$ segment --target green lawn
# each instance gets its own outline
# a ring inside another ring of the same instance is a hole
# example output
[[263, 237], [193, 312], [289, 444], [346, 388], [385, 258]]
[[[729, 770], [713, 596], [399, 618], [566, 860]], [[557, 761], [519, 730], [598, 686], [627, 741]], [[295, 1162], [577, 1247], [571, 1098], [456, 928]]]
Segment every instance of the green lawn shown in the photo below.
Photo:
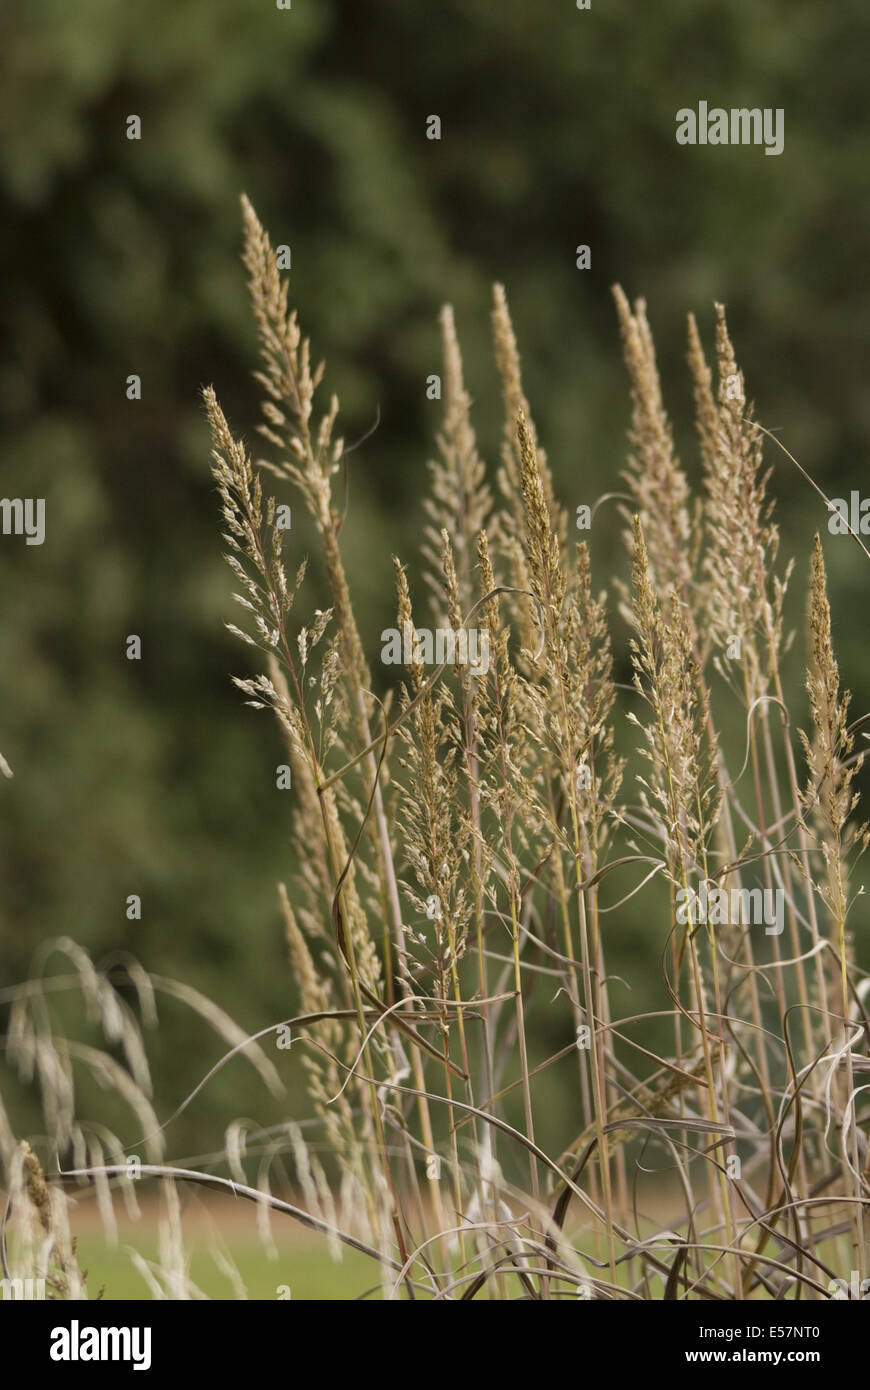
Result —
[[[377, 1270], [372, 1260], [351, 1250], [345, 1251], [340, 1263], [333, 1262], [325, 1241], [303, 1239], [278, 1243], [279, 1258], [271, 1260], [256, 1239], [240, 1239], [228, 1242], [230, 1254], [250, 1299], [276, 1300], [281, 1286], [288, 1286], [292, 1300], [341, 1300], [355, 1298], [377, 1282]], [[110, 1300], [150, 1299], [152, 1295], [147, 1283], [131, 1259], [129, 1252], [131, 1242], [122, 1240], [118, 1249], [112, 1251], [98, 1235], [79, 1238], [77, 1246], [80, 1266], [88, 1271], [88, 1287], [93, 1297], [105, 1285], [104, 1298]], [[232, 1299], [237, 1296], [231, 1281], [207, 1247], [192, 1247], [189, 1272], [195, 1284], [211, 1299]], [[157, 1243], [155, 1239], [135, 1240], [134, 1247], [145, 1260], [157, 1262]]]

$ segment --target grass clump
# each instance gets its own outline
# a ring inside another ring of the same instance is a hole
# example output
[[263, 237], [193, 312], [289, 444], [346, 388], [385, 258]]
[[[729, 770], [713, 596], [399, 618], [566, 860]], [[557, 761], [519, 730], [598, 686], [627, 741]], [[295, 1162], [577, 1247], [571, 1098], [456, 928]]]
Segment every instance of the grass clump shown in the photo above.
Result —
[[[623, 506], [631, 584], [615, 583], [615, 615], [595, 587], [588, 544], [573, 541], [522, 383], [520, 360], [504, 290], [494, 289], [493, 335], [506, 412], [499, 467], [491, 484], [478, 449], [452, 310], [442, 310], [444, 405], [420, 542], [433, 629], [420, 622], [404, 564], [395, 560], [395, 621], [404, 672], [383, 700], [377, 694], [342, 555], [346, 453], [335, 396], [317, 406], [325, 368], [314, 364], [267, 234], [244, 199], [245, 263], [260, 342], [266, 460], [253, 461], [209, 388], [205, 396], [229, 564], [242, 617], [232, 630], [259, 653], [260, 669], [235, 681], [251, 705], [274, 713], [292, 773], [295, 878], [279, 887], [279, 903], [300, 1004], [298, 1015], [231, 1042], [230, 1056], [289, 1026], [306, 1076], [317, 1136], [290, 1121], [268, 1137], [256, 1184], [246, 1178], [250, 1136], [231, 1129], [221, 1157], [232, 1179], [167, 1163], [129, 1010], [111, 1025], [128, 1039], [131, 1104], [153, 1149], [145, 1169], [173, 1195], [180, 1180], [220, 1185], [322, 1232], [335, 1252], [349, 1245], [369, 1256], [382, 1294], [414, 1298], [827, 1299], [836, 1278], [868, 1277], [866, 1109], [856, 1075], [868, 1067], [868, 1020], [850, 932], [851, 872], [868, 834], [855, 817], [856, 736], [833, 650], [823, 554], [816, 538], [809, 581], [808, 731], [796, 738], [786, 698], [784, 606], [792, 566], [781, 567], [762, 442], [720, 305], [716, 312], [715, 372], [708, 366], [694, 318], [688, 332], [703, 487], [693, 499], [664, 406], [645, 306], [614, 291], [632, 402]], [[659, 1009], [625, 1013], [605, 960], [622, 906], [639, 896], [662, 957]], [[327, 590], [307, 615], [305, 561], [289, 571], [282, 501], [288, 486], [302, 499], [321, 550]], [[108, 1212], [128, 1154], [104, 1164], [68, 1117], [51, 1132], [56, 1153], [83, 1150], [75, 1169], [100, 1183]], [[186, 1275], [176, 1197], [169, 1200], [158, 1283], [165, 1296], [196, 1296]], [[552, 1073], [574, 1098], [552, 1153], [541, 1146], [542, 1105]], [[112, 986], [77, 961], [84, 982], [106, 1014]], [[619, 685], [613, 658], [619, 641], [633, 666], [633, 686]], [[272, 1167], [293, 1178], [300, 1200], [273, 1191]], [[562, 1037], [550, 1056], [539, 1040]], [[255, 1062], [271, 1085], [272, 1062]]]

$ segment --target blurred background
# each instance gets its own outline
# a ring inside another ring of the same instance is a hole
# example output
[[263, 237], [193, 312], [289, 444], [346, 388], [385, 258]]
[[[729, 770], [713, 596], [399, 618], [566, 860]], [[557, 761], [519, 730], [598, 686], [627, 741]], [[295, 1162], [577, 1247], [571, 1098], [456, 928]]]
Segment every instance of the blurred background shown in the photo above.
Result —
[[[629, 409], [610, 285], [646, 297], [681, 455], [694, 484], [699, 479], [685, 351], [686, 313], [695, 311], [710, 353], [714, 300], [722, 300], [756, 410], [831, 496], [868, 491], [870, 322], [867, 263], [870, 204], [866, 70], [870, 14], [863, 0], [731, 2], [595, 0], [587, 13], [568, 0], [295, 0], [286, 12], [269, 0], [32, 1], [0, 15], [0, 238], [5, 338], [0, 375], [3, 495], [46, 499], [46, 543], [0, 538], [0, 746], [16, 776], [0, 788], [0, 986], [23, 980], [43, 942], [68, 934], [100, 960], [120, 950], [205, 992], [252, 1032], [293, 1013], [296, 999], [277, 909], [275, 882], [290, 875], [288, 796], [274, 787], [281, 746], [270, 720], [246, 709], [229, 676], [249, 674], [247, 651], [222, 626], [234, 617], [199, 391], [213, 382], [235, 431], [257, 446], [256, 346], [240, 259], [239, 192], [247, 191], [275, 242], [292, 247], [292, 298], [341, 404], [345, 439], [379, 428], [352, 456], [346, 558], [370, 660], [394, 614], [392, 551], [415, 566], [439, 404], [426, 400], [425, 377], [440, 370], [438, 307], [454, 304], [483, 457], [497, 461], [502, 407], [489, 344], [490, 284], [505, 283], [523, 358], [525, 387], [562, 497], [570, 509], [619, 487]], [[801, 629], [811, 534], [824, 531], [840, 666], [858, 715], [870, 701], [870, 662], [864, 648], [867, 564], [851, 540], [827, 536], [824, 505], [782, 456], [768, 448], [784, 558], [797, 557], [788, 618]], [[259, 1124], [287, 1117], [241, 1062], [231, 1064], [171, 1129], [173, 1158], [217, 1147], [240, 1098]], [[160, 1114], [167, 1116], [221, 1053], [223, 1045], [188, 1013], [166, 1002], [150, 1042]], [[703, 99], [712, 105], [784, 108], [786, 149], [677, 147], [674, 113]], [[661, 937], [630, 906], [606, 950], [612, 972], [632, 974], [638, 1011], [656, 997]], [[628, 572], [614, 506], [599, 511], [590, 542], [599, 587]], [[787, 667], [802, 719], [804, 644], [800, 630]], [[307, 547], [301, 509], [294, 505], [293, 560]], [[613, 618], [620, 679], [626, 679], [625, 626]], [[324, 589], [313, 565], [304, 611], [323, 603]], [[15, 1091], [5, 1098], [26, 1132], [29, 1100]], [[126, 919], [127, 895], [142, 896], [142, 921]], [[125, 659], [127, 635], [142, 637], [142, 660]], [[576, 269], [575, 247], [591, 246], [592, 269]], [[142, 400], [127, 400], [126, 377], [141, 376]], [[128, 115], [141, 117], [142, 140], [126, 139]], [[429, 115], [441, 117], [441, 141], [425, 138]], [[306, 1113], [301, 1082], [289, 1109]]]

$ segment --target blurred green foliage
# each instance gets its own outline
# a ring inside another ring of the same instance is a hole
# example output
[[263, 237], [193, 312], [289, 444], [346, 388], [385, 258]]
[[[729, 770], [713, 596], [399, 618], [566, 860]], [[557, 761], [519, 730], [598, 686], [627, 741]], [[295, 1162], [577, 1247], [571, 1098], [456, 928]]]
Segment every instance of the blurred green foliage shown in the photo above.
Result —
[[[505, 282], [524, 359], [526, 389], [562, 495], [570, 508], [619, 486], [628, 411], [610, 284], [647, 297], [682, 455], [695, 473], [684, 316], [695, 309], [709, 346], [713, 300], [722, 300], [757, 409], [830, 493], [863, 487], [870, 425], [866, 56], [870, 14], [861, 0], [648, 5], [612, 0], [580, 13], [571, 0], [295, 0], [289, 12], [266, 0], [35, 1], [3, 9], [0, 103], [1, 244], [6, 337], [0, 377], [4, 494], [46, 498], [48, 536], [42, 548], [0, 540], [0, 746], [17, 774], [3, 792], [1, 982], [22, 978], [40, 941], [67, 933], [98, 956], [120, 949], [207, 992], [251, 1031], [292, 1012], [294, 996], [276, 909], [275, 880], [288, 875], [287, 804], [273, 784], [278, 745], [273, 727], [244, 710], [228, 676], [245, 673], [247, 656], [222, 629], [232, 615], [199, 390], [213, 381], [235, 430], [255, 440], [255, 344], [240, 261], [239, 191], [249, 193], [275, 242], [292, 245], [294, 302], [341, 400], [346, 438], [359, 438], [380, 414], [379, 430], [353, 455], [346, 557], [370, 654], [393, 615], [391, 549], [412, 560], [439, 406], [425, 401], [425, 375], [439, 369], [436, 312], [443, 299], [454, 303], [484, 456], [496, 459], [502, 420], [488, 337], [489, 284]], [[698, 102], [785, 108], [785, 153], [772, 159], [759, 148], [677, 148], [674, 112]], [[851, 541], [827, 543], [841, 666], [861, 712], [870, 693], [859, 611], [868, 578]], [[166, 1114], [221, 1052], [200, 1026], [170, 1007], [153, 1052]], [[770, 453], [785, 555], [798, 555], [791, 618], [800, 622], [811, 532], [826, 525], [823, 506], [782, 457]], [[243, 1062], [234, 1062], [173, 1130], [170, 1152], [198, 1146], [235, 1112]], [[628, 908], [607, 950], [613, 972], [644, 953], [653, 979], [663, 941], [650, 937], [649, 912]], [[599, 583], [626, 569], [613, 506], [601, 509], [591, 543]], [[249, 1106], [264, 1121], [284, 1113], [252, 1090]], [[124, 659], [127, 633], [143, 637], [142, 662]], [[575, 269], [576, 244], [592, 246], [592, 271]], [[128, 894], [142, 894], [142, 922], [125, 919]], [[142, 376], [142, 401], [126, 400], [127, 374]], [[128, 114], [142, 117], [142, 141], [125, 139]], [[442, 117], [442, 140], [424, 138], [430, 113]], [[802, 643], [790, 663], [795, 690], [801, 681]], [[314, 565], [310, 607], [323, 599]]]

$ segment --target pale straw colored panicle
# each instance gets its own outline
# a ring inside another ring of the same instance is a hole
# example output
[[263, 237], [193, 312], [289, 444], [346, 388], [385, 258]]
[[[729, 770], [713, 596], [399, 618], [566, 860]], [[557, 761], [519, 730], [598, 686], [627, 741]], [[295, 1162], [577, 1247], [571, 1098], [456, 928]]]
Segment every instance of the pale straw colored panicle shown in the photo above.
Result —
[[269, 424], [260, 431], [284, 456], [275, 464], [261, 459], [261, 465], [295, 484], [314, 520], [322, 540], [336, 623], [341, 638], [345, 672], [354, 690], [357, 722], [365, 720], [365, 703], [361, 694], [371, 681], [353, 614], [351, 597], [338, 544], [340, 521], [332, 506], [332, 480], [340, 465], [344, 450], [342, 439], [332, 440], [339, 401], [334, 395], [316, 430], [311, 427], [314, 394], [323, 377], [324, 363], [311, 372], [309, 342], [301, 336], [295, 312], [288, 313], [289, 282], [280, 274], [274, 249], [248, 200], [243, 198], [245, 233], [244, 261], [248, 270], [251, 301], [258, 327], [265, 370], [254, 375], [268, 394], [263, 406]]
[[492, 542], [491, 552], [493, 569], [498, 571], [503, 563], [507, 565], [509, 583], [517, 593], [506, 600], [506, 605], [516, 615], [524, 651], [535, 650], [539, 627], [531, 601], [518, 596], [531, 588], [523, 540], [525, 525], [521, 488], [521, 465], [517, 433], [517, 415], [521, 409], [529, 419], [529, 406], [522, 388], [519, 355], [503, 287], [497, 284], [493, 290], [492, 328], [495, 357], [501, 380], [504, 405], [504, 424], [497, 481], [504, 504], [491, 515], [488, 528]]
[[[449, 723], [450, 730], [455, 731], [458, 742], [457, 753], [466, 758], [469, 789], [473, 808], [476, 795], [475, 721], [481, 682], [480, 675], [472, 672], [467, 663], [459, 666], [456, 673], [459, 689], [459, 708], [456, 719]], [[456, 634], [472, 626], [477, 633], [482, 632], [480, 612], [476, 610], [472, 624], [466, 624], [466, 618], [476, 607], [476, 596], [472, 588], [464, 601], [460, 594], [460, 583], [454, 559], [454, 550], [448, 531], [445, 527], [441, 532], [441, 587], [443, 596], [440, 606], [444, 611], [449, 628]], [[476, 551], [479, 534], [473, 539]]]
[[[692, 378], [695, 410], [695, 424], [704, 478], [708, 478], [715, 469], [719, 428], [719, 413], [714, 391], [713, 376], [705, 357], [695, 317], [691, 312], [688, 316], [688, 349], [687, 358]], [[696, 578], [692, 598], [692, 606], [696, 629], [696, 646], [701, 666], [705, 668], [711, 649], [721, 644], [721, 631], [716, 636], [710, 629], [709, 615], [711, 606], [708, 577], [703, 558], [703, 549], [706, 540], [704, 518], [705, 498], [697, 498], [691, 531], [695, 543], [692, 555], [692, 571]], [[713, 658], [718, 663], [718, 652]]]
[[590, 871], [597, 867], [597, 855], [611, 828], [610, 816], [622, 779], [624, 760], [614, 754], [611, 717], [616, 697], [612, 671], [613, 661], [603, 596], [595, 597], [592, 592], [589, 549], [585, 542], [578, 542], [576, 549], [575, 564], [569, 576], [565, 607], [566, 670], [571, 676], [570, 714], [576, 721], [578, 771], [585, 767], [589, 774], [587, 787], [583, 778], [575, 777], [581, 821], [588, 839]]
[[[778, 548], [778, 528], [770, 521], [773, 503], [766, 498], [767, 475], [762, 472], [762, 435], [752, 418], [752, 407], [747, 403], [743, 375], [737, 364], [722, 305], [718, 305], [716, 338], [718, 381], [714, 429], [711, 411], [711, 389], [699, 340], [690, 336], [690, 359], [693, 363], [706, 490], [705, 574], [705, 630], [720, 649], [739, 638], [740, 664], [744, 674], [743, 698], [748, 702], [766, 691], [781, 645], [782, 605], [790, 567], [781, 581], [773, 571]], [[729, 677], [728, 666], [720, 660], [716, 663], [721, 673]]]
[[[234, 439], [211, 387], [205, 391], [206, 408], [216, 447], [213, 453], [214, 471], [220, 493], [226, 527], [225, 539], [231, 550], [227, 560], [243, 590], [235, 596], [252, 620], [256, 636], [228, 624], [234, 634], [263, 651], [292, 677], [292, 686], [285, 680], [279, 686], [267, 675], [235, 680], [255, 708], [271, 708], [279, 720], [295, 757], [310, 762], [315, 750], [304, 704], [303, 680], [309, 652], [324, 633], [329, 613], [320, 613], [295, 653], [285, 626], [306, 570], [301, 564], [292, 588], [288, 583], [281, 558], [281, 533], [275, 523], [273, 502], [264, 503], [259, 479], [242, 445]], [[370, 986], [379, 978], [379, 958], [368, 934], [366, 918], [355, 892], [353, 865], [342, 886], [342, 898], [348, 925], [358, 949], [360, 976]], [[336, 857], [346, 852], [334, 795], [323, 795], [323, 814]], [[329, 867], [335, 877], [344, 863], [337, 860]], [[322, 686], [321, 699], [325, 699], [330, 690]]]
[[260, 532], [263, 523], [262, 492], [260, 482], [241, 443], [234, 439], [213, 388], [207, 387], [203, 394], [213, 445], [213, 472], [217, 482], [222, 505], [222, 515], [229, 532], [225, 539], [235, 554], [242, 554], [253, 563], [260, 564], [262, 559], [262, 538]]
[[[242, 194], [242, 204], [245, 241], [243, 260], [248, 273], [249, 294], [259, 333], [265, 370], [255, 376], [267, 393], [268, 401], [264, 406], [264, 413], [273, 428], [287, 431], [287, 440], [264, 429], [265, 435], [280, 447], [288, 443], [296, 459], [311, 453], [310, 424], [314, 394], [323, 377], [324, 367], [321, 362], [312, 373], [309, 341], [302, 338], [295, 311], [288, 311], [289, 285], [280, 273], [274, 249], [248, 198]], [[292, 459], [285, 465], [304, 492], [315, 481], [310, 473], [298, 471]], [[324, 457], [322, 453], [318, 461], [323, 467]]]
[[503, 285], [496, 284], [493, 290], [492, 326], [496, 362], [501, 379], [505, 411], [505, 422], [501, 453], [502, 466], [498, 475], [499, 486], [508, 504], [508, 515], [500, 514], [499, 523], [505, 534], [521, 535], [524, 528], [521, 487], [522, 461], [516, 423], [520, 412], [524, 416], [531, 441], [536, 453], [541, 486], [547, 510], [560, 546], [564, 548], [567, 531], [567, 516], [565, 510], [557, 501], [545, 452], [539, 445], [530, 407], [523, 389], [520, 358]]
[[553, 529], [552, 519], [533, 435], [524, 411], [520, 409], [515, 420], [521, 468], [520, 477], [525, 527], [525, 549], [532, 590], [542, 605], [547, 636], [554, 639], [558, 630], [566, 585], [561, 560], [558, 539]]
[[[521, 719], [531, 740], [521, 764], [523, 824], [559, 841], [569, 857], [581, 852], [587, 861], [618, 779], [612, 780], [593, 811], [591, 799], [602, 794], [603, 787], [577, 788], [578, 769], [596, 756], [595, 739], [610, 704], [604, 667], [595, 671], [602, 635], [600, 611], [589, 602], [588, 575], [584, 569], [584, 552], [577, 552], [580, 568], [569, 574], [553, 527], [534, 438], [522, 412], [517, 418], [517, 440], [521, 463], [521, 493], [524, 510], [524, 568], [536, 602], [533, 608], [535, 652], [525, 651], [516, 697]], [[564, 827], [564, 807], [577, 809], [577, 843]]]
[[488, 537], [486, 530], [482, 529], [478, 538], [477, 548], [481, 596], [488, 596], [483, 609], [489, 641], [491, 658], [507, 655], [508, 631], [500, 624], [499, 613], [499, 597], [493, 592], [497, 587], [490, 554]]
[[[474, 753], [476, 712], [481, 674], [472, 674], [468, 663], [457, 668], [459, 691], [459, 708], [455, 710], [453, 701], [447, 706], [446, 731], [455, 746], [450, 758], [461, 764], [464, 756], [472, 755], [466, 766], [466, 777], [469, 782], [470, 803], [460, 796], [458, 775], [453, 780], [453, 800], [455, 811], [456, 860], [459, 867], [459, 882], [468, 875], [471, 846], [479, 847], [479, 826], [475, 804], [477, 792], [477, 762]], [[441, 533], [441, 566], [447, 618], [453, 632], [468, 628], [462, 609], [459, 582], [450, 535], [445, 527]], [[451, 951], [457, 960], [464, 950], [467, 925], [466, 895], [464, 890], [456, 897], [461, 899], [462, 912], [453, 911], [449, 929], [453, 936]], [[473, 626], [478, 635], [482, 632], [479, 609], [473, 620]], [[483, 654], [483, 645], [478, 647], [478, 659]]]
[[[532, 590], [540, 602], [536, 620], [546, 628], [542, 661], [547, 699], [544, 705], [525, 682], [530, 707], [538, 712], [538, 736], [545, 761], [554, 754], [567, 797], [576, 799], [587, 853], [596, 856], [600, 832], [612, 805], [621, 777], [619, 761], [612, 756], [612, 730], [607, 725], [614, 701], [609, 640], [602, 602], [592, 597], [588, 547], [577, 545], [573, 570], [566, 572], [549, 514], [534, 441], [522, 413], [517, 424], [522, 466], [521, 480], [526, 522], [525, 558]], [[576, 776], [584, 766], [589, 772], [589, 786]], [[602, 759], [597, 773], [596, 758]]]
[[411, 679], [411, 686], [414, 693], [419, 692], [426, 678], [426, 672], [422, 659], [421, 649], [417, 641], [417, 630], [413, 621], [412, 607], [405, 569], [397, 557], [393, 557], [397, 596], [397, 612], [398, 630], [402, 636], [403, 654], [406, 642], [406, 634], [410, 634], [411, 638], [407, 654], [406, 667]]
[[[301, 337], [295, 314], [288, 313], [288, 281], [280, 274], [274, 249], [248, 201], [244, 198], [245, 256], [252, 302], [259, 329], [265, 370], [256, 377], [268, 393], [263, 407], [267, 422], [260, 432], [284, 454], [280, 462], [262, 464], [296, 485], [313, 519], [321, 541], [340, 653], [340, 679], [346, 690], [350, 729], [356, 750], [372, 745], [370, 721], [376, 703], [371, 693], [372, 680], [356, 621], [339, 542], [343, 518], [333, 505], [332, 482], [345, 457], [343, 440], [333, 438], [339, 404], [334, 394], [316, 429], [311, 423], [313, 396], [323, 376], [323, 364], [311, 371], [308, 340]], [[360, 799], [343, 790], [339, 795], [350, 800], [353, 811], [367, 804], [371, 793], [373, 815], [367, 820], [366, 834], [355, 853], [363, 874], [366, 853], [376, 863], [369, 880], [377, 879], [377, 896], [387, 912], [396, 951], [401, 951], [401, 911], [382, 787], [389, 779], [388, 767], [382, 764], [379, 776], [373, 752], [361, 762], [355, 775]], [[369, 959], [368, 970], [374, 970], [376, 954], [370, 943], [363, 948]], [[363, 928], [360, 919], [351, 929]]]
[[[268, 654], [277, 653], [286, 664], [292, 664], [284, 625], [306, 572], [304, 563], [299, 567], [293, 587], [289, 587], [281, 556], [282, 533], [275, 523], [274, 502], [263, 503], [261, 484], [241, 443], [233, 437], [212, 388], [205, 389], [204, 400], [215, 446], [212, 456], [226, 530], [223, 537], [229, 549], [226, 559], [241, 589], [233, 595], [248, 617], [248, 631], [227, 623], [228, 629], [238, 638]], [[252, 682], [240, 682], [241, 688], [255, 700], [273, 707], [300, 746], [305, 741], [298, 708], [289, 702], [280, 702], [270, 681], [263, 675]]]
[[[531, 797], [534, 792], [529, 780], [534, 765], [525, 715], [529, 712], [526, 693], [510, 652], [510, 626], [501, 622], [501, 596], [492, 596], [485, 605], [483, 612], [490, 653], [490, 668], [487, 677], [477, 682], [479, 720], [478, 731], [482, 749], [480, 762], [479, 783], [482, 801], [495, 813], [497, 826], [503, 825], [506, 804], [515, 801], [522, 805], [525, 791]], [[487, 532], [482, 530], [478, 540], [481, 596], [492, 593], [496, 586]], [[501, 853], [502, 847], [491, 842], [491, 852]], [[528, 810], [532, 802], [528, 798], [524, 804]]]
[[[534, 681], [523, 679], [511, 654], [511, 626], [501, 620], [502, 597], [493, 595], [483, 608], [490, 653], [489, 672], [478, 683], [477, 729], [479, 744], [478, 787], [482, 811], [483, 843], [481, 874], [484, 895], [502, 922], [507, 926], [504, 895], [506, 890], [508, 911], [520, 908], [520, 861], [524, 856], [531, 864], [539, 861], [551, 845], [551, 805], [540, 764], [541, 730], [547, 719], [545, 696]], [[481, 595], [490, 594], [496, 588], [487, 533], [482, 530], [478, 542]]]
[[[518, 678], [508, 656], [509, 630], [501, 624], [499, 598], [493, 595], [477, 611], [475, 621], [487, 640], [491, 675], [473, 681], [475, 750], [476, 754], [469, 774], [474, 780], [473, 792], [482, 810], [486, 803], [489, 770], [485, 751], [487, 734], [492, 735], [494, 718], [493, 683], [497, 679], [513, 688]], [[493, 592], [497, 586], [490, 555], [487, 532], [482, 528], [476, 542], [479, 593], [478, 600]], [[479, 821], [475, 832], [476, 864], [476, 881], [482, 892], [492, 870], [492, 848], [489, 837]], [[519, 700], [512, 701], [509, 687], [507, 703], [519, 716]]]
[[437, 437], [439, 457], [429, 463], [431, 475], [431, 496], [423, 500], [428, 520], [422, 552], [428, 564], [426, 575], [437, 605], [443, 594], [441, 574], [441, 534], [446, 529], [453, 539], [459, 607], [469, 610], [474, 600], [473, 569], [477, 534], [486, 523], [492, 507], [491, 492], [485, 480], [485, 466], [478, 452], [475, 433], [471, 421], [471, 401], [464, 384], [462, 360], [451, 305], [444, 305], [440, 317], [444, 371], [444, 407], [443, 422]]
[[[454, 549], [448, 529], [444, 527], [440, 533], [441, 552], [440, 556], [441, 568], [441, 586], [443, 593], [443, 604], [448, 622], [454, 632], [459, 631], [464, 622], [459, 582], [454, 555]], [[473, 600], [468, 605], [469, 612], [473, 606]], [[477, 533], [474, 538], [476, 546]]]
[[576, 683], [582, 674], [570, 668], [566, 638], [566, 596], [568, 581], [553, 528], [533, 437], [521, 411], [516, 421], [521, 463], [521, 484], [525, 523], [525, 559], [531, 590], [536, 599], [537, 646], [543, 646], [536, 670], [524, 684], [531, 703], [544, 698], [546, 710], [540, 705], [541, 735], [545, 742], [552, 739], [558, 762], [570, 771], [575, 753], [579, 752], [577, 731], [578, 701], [575, 697]]
[[523, 750], [523, 761], [517, 764], [522, 780], [518, 789], [522, 810], [517, 824], [540, 825], [549, 820], [552, 830], [555, 808], [546, 791], [546, 783], [570, 778], [573, 766], [572, 737], [565, 724], [565, 713], [571, 714], [573, 700], [565, 694], [565, 684], [575, 678], [568, 668], [564, 624], [564, 604], [567, 582], [558, 539], [553, 527], [534, 437], [522, 409], [516, 419], [517, 446], [520, 459], [520, 493], [523, 509], [522, 568], [534, 602], [526, 606], [531, 622], [521, 628], [525, 648], [519, 653], [520, 675], [513, 694], [531, 742], [526, 748], [520, 740], [517, 746]]
[[[421, 964], [415, 975], [431, 976], [436, 997], [445, 998], [451, 969], [464, 951], [469, 907], [464, 881], [468, 867], [468, 818], [460, 814], [455, 760], [460, 738], [448, 683], [441, 681], [430, 689], [424, 685], [428, 674], [412, 646], [410, 667], [411, 689], [402, 693], [403, 710], [416, 695], [418, 701], [399, 730], [404, 749], [400, 762], [405, 776], [398, 817], [403, 854], [413, 875], [401, 884], [414, 917], [405, 927], [407, 953]], [[414, 632], [412, 607], [404, 568], [395, 560], [399, 632]]]
[[631, 452], [625, 478], [634, 497], [634, 509], [640, 517], [645, 539], [650, 581], [668, 609], [672, 590], [684, 601], [688, 601], [692, 585], [689, 491], [687, 481], [675, 452], [672, 429], [663, 402], [655, 352], [644, 299], [636, 300], [633, 311], [620, 285], [613, 288], [621, 332], [624, 358], [631, 384], [632, 415], [629, 436]]
[[719, 425], [718, 410], [714, 393], [712, 373], [707, 363], [694, 314], [688, 314], [688, 331], [689, 347], [687, 356], [693, 383], [696, 425], [702, 461], [705, 469], [714, 468]]
[[858, 794], [852, 790], [852, 782], [863, 761], [863, 756], [852, 757], [854, 738], [846, 720], [851, 696], [848, 691], [840, 693], [839, 670], [832, 643], [830, 610], [823, 553], [818, 535], [815, 535], [812, 559], [809, 608], [810, 646], [806, 682], [813, 724], [813, 738], [800, 731], [810, 777], [802, 799], [805, 814], [812, 817], [820, 833], [821, 844], [829, 874], [828, 897], [830, 906], [833, 893], [843, 898], [835, 904], [837, 911], [845, 915], [845, 882], [832, 890], [832, 882], [843, 869], [837, 861], [848, 841], [857, 841], [863, 849], [867, 840], [866, 826], [848, 827], [849, 818], [858, 801]]
[[[718, 785], [715, 774], [715, 753], [708, 730], [706, 694], [692, 653], [686, 608], [672, 591], [667, 622], [653, 585], [641, 518], [634, 517], [633, 612], [636, 635], [631, 641], [635, 687], [650, 709], [650, 719], [642, 727], [646, 746], [641, 750], [650, 766], [649, 779], [639, 779], [657, 811], [670, 874], [676, 887], [686, 886], [686, 876], [705, 861], [710, 833], [715, 823], [719, 806]], [[630, 721], [640, 725], [640, 720], [631, 712]]]
[[493, 569], [487, 533], [484, 529], [478, 539], [478, 552], [481, 596], [492, 595], [484, 605], [483, 612], [490, 653], [490, 668], [487, 678], [478, 682], [479, 704], [479, 731], [485, 754], [481, 759], [480, 782], [482, 796], [494, 808], [500, 821], [505, 798], [511, 787], [520, 798], [525, 780], [524, 767], [528, 750], [528, 731], [523, 722], [525, 700], [519, 677], [510, 653], [510, 628], [501, 622], [501, 598], [493, 592], [497, 587]]
[[[506, 534], [502, 524], [507, 514], [503, 509], [493, 515], [491, 528], [493, 563], [499, 571], [499, 582], [504, 582], [514, 591], [505, 597], [505, 605], [516, 624], [520, 640], [516, 660], [518, 668], [530, 675], [529, 654], [537, 650], [541, 635], [540, 614], [531, 598], [527, 597], [532, 588], [525, 547], [521, 535]], [[506, 565], [508, 574], [502, 577], [501, 570]]]

